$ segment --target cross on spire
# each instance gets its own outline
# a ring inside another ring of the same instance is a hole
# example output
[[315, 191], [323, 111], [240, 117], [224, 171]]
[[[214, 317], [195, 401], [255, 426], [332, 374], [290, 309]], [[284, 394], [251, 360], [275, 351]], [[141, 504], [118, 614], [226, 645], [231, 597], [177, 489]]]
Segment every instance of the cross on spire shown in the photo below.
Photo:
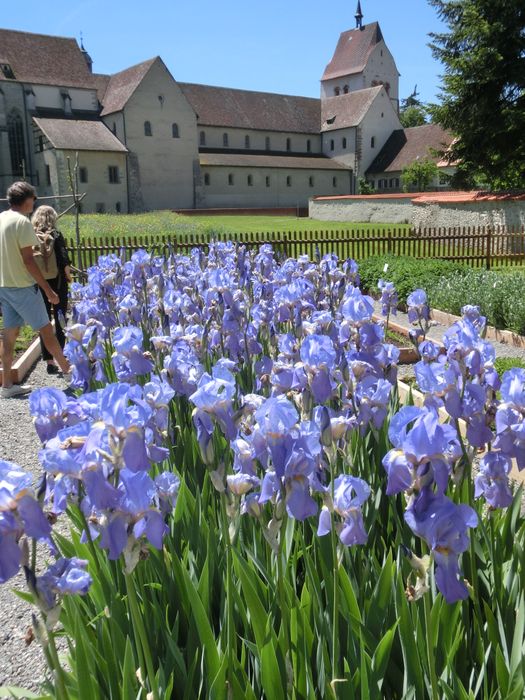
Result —
[[356, 28], [360, 29], [364, 28], [362, 23], [363, 19], [363, 15], [361, 7], [361, 3], [360, 0], [358, 0], [357, 4], [356, 15], [355, 13], [356, 24]]

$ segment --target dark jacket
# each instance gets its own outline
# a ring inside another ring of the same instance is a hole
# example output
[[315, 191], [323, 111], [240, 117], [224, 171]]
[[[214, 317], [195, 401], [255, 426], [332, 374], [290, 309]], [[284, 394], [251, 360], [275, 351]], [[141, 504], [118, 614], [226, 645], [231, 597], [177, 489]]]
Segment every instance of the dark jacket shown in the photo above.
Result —
[[63, 273], [65, 267], [71, 265], [71, 261], [68, 252], [65, 240], [62, 233], [57, 230], [53, 230], [53, 236], [55, 240], [54, 248], [56, 255], [57, 261], [57, 265], [60, 273]]

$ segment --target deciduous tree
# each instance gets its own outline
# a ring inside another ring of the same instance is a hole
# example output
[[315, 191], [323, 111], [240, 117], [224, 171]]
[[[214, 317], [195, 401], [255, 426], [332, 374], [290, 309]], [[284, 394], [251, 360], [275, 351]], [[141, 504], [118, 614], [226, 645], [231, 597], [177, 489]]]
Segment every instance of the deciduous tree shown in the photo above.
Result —
[[423, 160], [418, 159], [404, 169], [402, 173], [403, 191], [408, 191], [414, 187], [420, 192], [427, 190], [431, 183], [435, 180], [438, 175], [438, 168], [435, 162], [428, 158]]

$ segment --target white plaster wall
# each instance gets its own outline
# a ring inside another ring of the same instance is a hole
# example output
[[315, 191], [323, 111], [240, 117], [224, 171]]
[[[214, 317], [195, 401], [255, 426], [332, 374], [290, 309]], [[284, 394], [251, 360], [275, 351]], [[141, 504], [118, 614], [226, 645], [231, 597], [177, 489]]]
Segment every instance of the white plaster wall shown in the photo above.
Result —
[[321, 99], [335, 96], [335, 88], [339, 86], [341, 95], [344, 94], [343, 92], [345, 85], [348, 85], [350, 93], [351, 92], [359, 90], [369, 86], [365, 84], [365, 77], [363, 73], [356, 73], [358, 74], [349, 75], [327, 80], [321, 81]]
[[[394, 130], [402, 128], [397, 114], [393, 107], [390, 99], [387, 94], [385, 89], [382, 89], [371, 105], [365, 117], [361, 123], [361, 131], [362, 143], [359, 173], [356, 173], [356, 177], [363, 177], [366, 171], [378, 154]], [[371, 140], [373, 136], [375, 140], [374, 148], [371, 147]]]
[[[351, 128], [335, 130], [326, 132], [322, 134], [323, 148], [323, 153], [329, 157], [334, 159], [348, 167], [354, 170], [356, 166], [357, 129], [354, 127]], [[346, 139], [346, 148], [343, 148], [343, 139]], [[332, 140], [335, 148], [332, 151]]]
[[[216, 166], [202, 166], [203, 183], [205, 174], [210, 176], [210, 184], [202, 186], [204, 201], [203, 206], [208, 208], [221, 207], [285, 207], [307, 206], [309, 197], [324, 194], [349, 194], [351, 176], [348, 172], [338, 171], [265, 168], [228, 168]], [[233, 175], [233, 185], [228, 184], [229, 174]], [[252, 186], [248, 185], [248, 175], [252, 176]], [[266, 177], [270, 177], [270, 187], [266, 186]], [[291, 179], [291, 186], [286, 185], [288, 175]], [[309, 177], [313, 177], [313, 187], [309, 182]], [[332, 181], [336, 176], [336, 186]]]
[[397, 111], [399, 96], [399, 74], [393, 57], [384, 41], [380, 41], [373, 50], [370, 56], [364, 71], [364, 87], [370, 87], [381, 82], [385, 84], [388, 83], [390, 86], [389, 96]]
[[[64, 102], [61, 93], [62, 88], [54, 86], [37, 85], [33, 85], [32, 88], [35, 95], [35, 103], [36, 107], [51, 109], [58, 109], [63, 110], [64, 106]], [[73, 110], [93, 111], [96, 112], [98, 108], [97, 94], [95, 90], [76, 88], [64, 88], [71, 97], [71, 105]]]
[[[192, 208], [194, 204], [194, 164], [198, 159], [196, 115], [176, 82], [161, 61], [157, 59], [127, 104], [124, 110], [126, 145], [138, 162], [142, 195], [144, 207], [149, 210], [172, 208]], [[144, 136], [144, 121], [150, 121], [152, 128], [152, 137]], [[177, 123], [179, 128], [179, 138], [172, 138], [172, 123]], [[105, 121], [112, 121], [111, 114]], [[159, 95], [163, 96], [163, 102], [159, 101]]]
[[[287, 132], [277, 132], [239, 129], [235, 128], [198, 126], [199, 142], [200, 147], [225, 148], [223, 144], [223, 134], [228, 134], [228, 148], [235, 149], [245, 149], [245, 137], [250, 136], [250, 150], [266, 151], [266, 137], [270, 137], [270, 151], [286, 151], [287, 138], [291, 139], [291, 152], [307, 153], [307, 141], [310, 141], [311, 153], [321, 153], [321, 134], [307, 134]], [[206, 140], [205, 144], [200, 143], [200, 132], [205, 132]]]
[[125, 135], [125, 128], [124, 115], [121, 111], [120, 113], [115, 113], [101, 118], [106, 125], [124, 145], [126, 140]]
[[[103, 204], [106, 212], [115, 214], [117, 201], [119, 202], [121, 213], [128, 213], [127, 194], [126, 154], [117, 152], [107, 152], [79, 151], [79, 167], [87, 168], [88, 183], [79, 183], [79, 190], [87, 194], [82, 203], [82, 212], [87, 213], [96, 213], [98, 204]], [[47, 149], [35, 156], [35, 164], [38, 171], [40, 184], [37, 189], [40, 196], [64, 195], [71, 194], [67, 170], [67, 159], [70, 159], [71, 167], [74, 167], [76, 153], [72, 151], [57, 151], [53, 149]], [[119, 183], [109, 183], [108, 166], [116, 166], [119, 170]], [[71, 204], [71, 199], [50, 202], [58, 211], [62, 211]], [[46, 164], [50, 167], [51, 185], [47, 185], [46, 178]]]

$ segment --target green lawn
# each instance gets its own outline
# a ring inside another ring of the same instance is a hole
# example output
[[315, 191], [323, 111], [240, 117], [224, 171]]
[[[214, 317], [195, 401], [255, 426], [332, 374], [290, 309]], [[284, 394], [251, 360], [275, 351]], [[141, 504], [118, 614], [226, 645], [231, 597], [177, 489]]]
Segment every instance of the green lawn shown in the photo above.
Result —
[[[21, 354], [30, 346], [37, 334], [28, 326], [23, 326], [20, 331], [20, 333], [15, 344], [14, 353], [15, 351], [15, 357]], [[3, 328], [3, 320], [0, 315], [0, 335]], [[1, 357], [0, 359], [0, 366], [1, 364]]]
[[[142, 214], [127, 215], [107, 214], [83, 214], [80, 218], [80, 228], [82, 237], [87, 238], [159, 235], [178, 237], [188, 234], [239, 233], [264, 233], [310, 231], [341, 231], [372, 230], [381, 231], [393, 227], [387, 224], [348, 223], [312, 220], [307, 218], [268, 216], [184, 216], [165, 211]], [[75, 238], [75, 220], [73, 216], [67, 215], [60, 219], [59, 226], [66, 238]]]

